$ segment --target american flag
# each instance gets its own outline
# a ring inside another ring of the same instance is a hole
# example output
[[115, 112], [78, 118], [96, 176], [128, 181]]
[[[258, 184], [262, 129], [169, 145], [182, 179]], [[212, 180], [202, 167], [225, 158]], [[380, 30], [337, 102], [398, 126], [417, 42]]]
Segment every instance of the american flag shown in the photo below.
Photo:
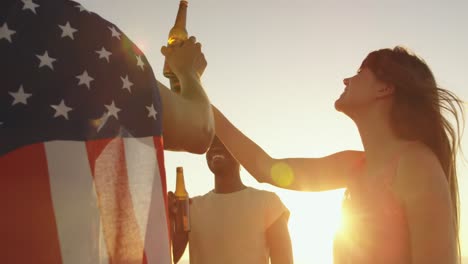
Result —
[[66, 0], [0, 0], [0, 117], [0, 202], [1, 206], [0, 227], [0, 259], [2, 263], [170, 263], [169, 239], [162, 135], [161, 102], [152, 69], [142, 52], [114, 25], [77, 3]]

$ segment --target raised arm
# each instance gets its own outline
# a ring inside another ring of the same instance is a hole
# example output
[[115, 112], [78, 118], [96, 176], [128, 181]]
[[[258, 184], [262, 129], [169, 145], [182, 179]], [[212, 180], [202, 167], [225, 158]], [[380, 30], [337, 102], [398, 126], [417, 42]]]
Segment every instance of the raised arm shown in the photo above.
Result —
[[178, 95], [170, 91], [167, 87], [160, 83], [158, 85], [163, 107], [163, 132], [165, 149], [177, 151], [186, 151], [200, 154], [206, 152], [211, 143], [214, 133], [214, 124], [212, 111], [210, 102], [201, 84], [200, 77], [206, 66], [206, 61], [201, 50], [201, 45], [197, 43], [193, 36], [181, 46], [168, 48], [164, 46], [161, 51], [165, 56], [171, 68], [178, 78], [181, 85], [181, 93]]
[[260, 182], [265, 182], [286, 189], [306, 191], [321, 191], [342, 188], [346, 186], [348, 176], [357, 162], [363, 158], [363, 152], [355, 151], [344, 151], [320, 158], [294, 158], [276, 159], [271, 157], [260, 147], [246, 136], [231, 123], [217, 108], [213, 106], [213, 110], [215, 121], [216, 133], [233, 155], [248, 172]]

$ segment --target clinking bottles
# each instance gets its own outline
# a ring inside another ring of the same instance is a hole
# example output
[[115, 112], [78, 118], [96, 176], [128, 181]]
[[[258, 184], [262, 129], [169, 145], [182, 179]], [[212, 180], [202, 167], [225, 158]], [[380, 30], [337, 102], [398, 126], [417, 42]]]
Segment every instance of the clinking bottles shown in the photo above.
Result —
[[[188, 4], [187, 0], [180, 0], [179, 7], [174, 26], [172, 28], [169, 33], [168, 40], [168, 46], [177, 45], [181, 41], [188, 39], [188, 33], [186, 29], [186, 22], [187, 8]], [[180, 93], [180, 83], [176, 76], [172, 71], [165, 60], [164, 66], [163, 73], [165, 77], [169, 79], [171, 88], [175, 93]]]
[[185, 187], [183, 168], [178, 166], [176, 169], [177, 174], [176, 175], [176, 186], [174, 196], [175, 194], [176, 201], [177, 211], [175, 219], [174, 228], [176, 233], [186, 232], [190, 232], [190, 228], [189, 211], [190, 211], [189, 204], [189, 197]]

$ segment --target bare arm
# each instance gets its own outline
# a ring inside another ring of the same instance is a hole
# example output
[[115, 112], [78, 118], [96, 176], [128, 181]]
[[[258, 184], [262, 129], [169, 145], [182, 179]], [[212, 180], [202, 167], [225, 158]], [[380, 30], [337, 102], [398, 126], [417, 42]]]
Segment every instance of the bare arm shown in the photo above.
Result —
[[411, 150], [401, 158], [395, 183], [395, 191], [405, 207], [409, 228], [411, 246], [412, 260], [412, 264], [421, 264], [442, 263], [453, 264], [458, 263], [456, 258], [457, 254], [456, 236], [453, 221], [454, 217], [452, 211], [449, 187], [444, 173], [436, 156], [426, 148], [419, 148], [421, 149]]
[[214, 124], [212, 111], [210, 102], [203, 88], [200, 80], [200, 76], [206, 66], [206, 62], [199, 43], [195, 43], [195, 38], [191, 37], [189, 40], [185, 41], [183, 46], [167, 48], [163, 47], [162, 52], [165, 56], [171, 68], [178, 78], [181, 85], [181, 91], [180, 95], [175, 94], [162, 84], [158, 83], [159, 91], [161, 95], [163, 110], [163, 132], [165, 149], [179, 151], [186, 151], [200, 154], [205, 152], [211, 143], [214, 133]]
[[[357, 162], [362, 159], [364, 154], [358, 151], [344, 151], [320, 158], [297, 158], [275, 159], [271, 157], [260, 147], [241, 132], [215, 107], [213, 109], [217, 136], [221, 139], [233, 155], [248, 172], [260, 182], [265, 182], [283, 188], [295, 190], [310, 191], [322, 191], [346, 187], [347, 177]], [[291, 178], [285, 180], [272, 177], [272, 172], [283, 177]]]
[[[214, 132], [214, 128], [212, 112], [209, 104], [209, 100], [204, 93], [199, 82], [196, 78], [192, 77], [192, 79], [186, 79], [186, 86], [181, 80], [181, 90], [193, 89], [192, 91], [200, 94], [190, 95], [190, 92], [182, 93], [180, 96], [175, 94], [159, 82], [159, 88], [162, 100], [163, 112], [163, 127], [164, 145], [165, 149], [177, 151], [186, 151], [200, 154], [206, 152], [211, 142]], [[193, 98], [186, 98], [187, 94]], [[186, 87], [191, 84], [193, 87]]]
[[285, 212], [267, 229], [266, 236], [268, 247], [269, 245], [270, 253], [271, 264], [293, 264], [293, 257], [291, 241], [288, 229], [288, 223], [289, 213]]

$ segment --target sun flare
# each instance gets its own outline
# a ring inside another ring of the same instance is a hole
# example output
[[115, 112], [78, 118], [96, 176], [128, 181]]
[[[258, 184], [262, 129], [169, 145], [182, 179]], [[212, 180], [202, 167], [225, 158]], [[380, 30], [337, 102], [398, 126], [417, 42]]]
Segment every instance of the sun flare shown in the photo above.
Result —
[[328, 192], [314, 193], [283, 191], [278, 192], [278, 193], [285, 205], [289, 208], [290, 212], [289, 229], [292, 242], [295, 263], [300, 264], [312, 263], [329, 264], [333, 262], [332, 252], [333, 248], [333, 240], [336, 232], [341, 224], [341, 203], [344, 190], [337, 190]]

